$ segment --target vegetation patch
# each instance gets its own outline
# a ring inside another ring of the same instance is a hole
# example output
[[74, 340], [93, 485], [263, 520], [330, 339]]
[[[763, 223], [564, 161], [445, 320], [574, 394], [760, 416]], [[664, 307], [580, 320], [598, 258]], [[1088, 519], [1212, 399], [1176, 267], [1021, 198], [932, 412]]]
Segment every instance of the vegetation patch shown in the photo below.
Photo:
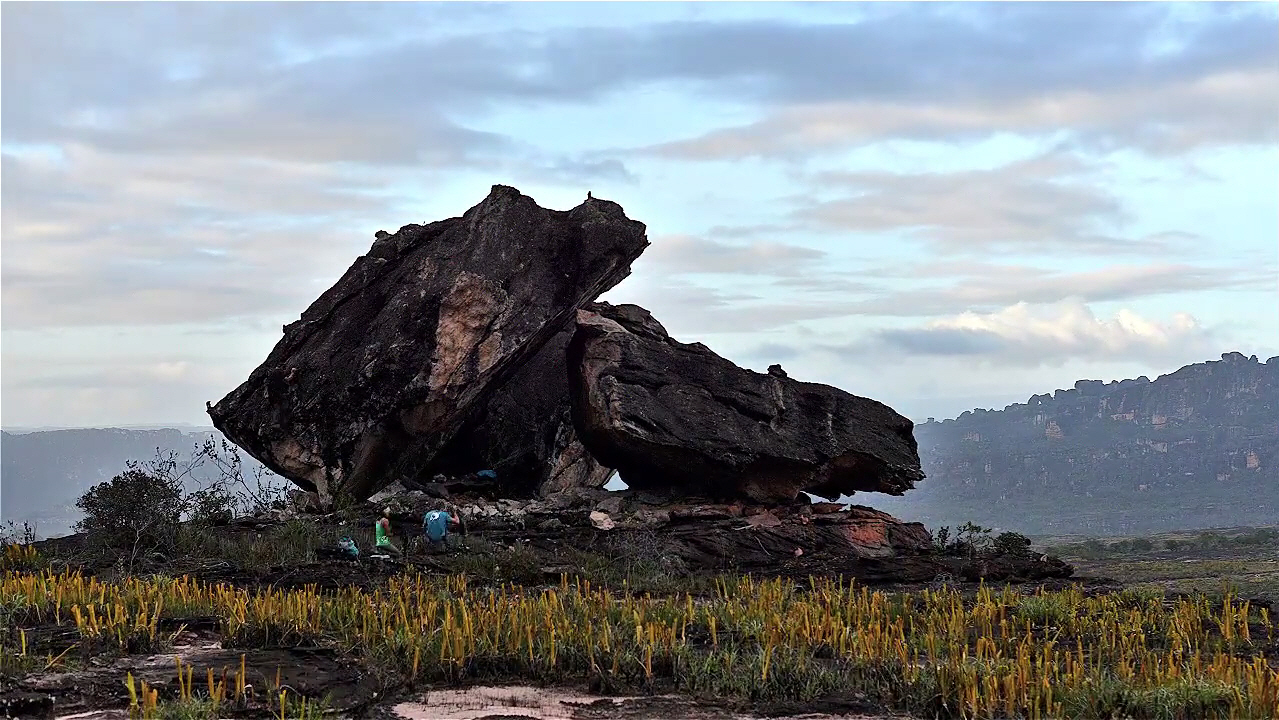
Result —
[[[398, 576], [374, 590], [249, 590], [183, 578], [105, 582], [75, 573], [9, 572], [0, 580], [0, 600], [24, 603], [23, 622], [73, 627], [87, 641], [156, 637], [163, 618], [213, 617], [221, 636], [243, 644], [307, 643], [345, 654], [408, 689], [471, 682], [587, 683], [602, 692], [675, 692], [755, 703], [861, 697], [886, 708], [933, 717], [978, 718], [1016, 717], [1269, 718], [1279, 713], [1279, 672], [1265, 657], [1276, 649], [1276, 633], [1270, 613], [1232, 597], [1218, 604], [1201, 597], [1172, 600], [1136, 592], [1089, 597], [1078, 588], [1028, 593], [982, 587], [970, 598], [950, 588], [895, 595], [825, 578], [803, 584], [745, 576], [717, 578], [709, 596], [618, 593], [565, 575], [555, 587], [472, 586], [465, 577]], [[181, 676], [173, 717], [203, 717], [236, 695], [237, 676], [178, 665]], [[159, 718], [162, 697], [135, 686], [135, 711]], [[5, 643], [6, 657], [31, 654]]]
[[1279, 603], [1279, 528], [1268, 527], [1170, 533], [1145, 537], [1104, 539], [1098, 538], [1046, 546], [1046, 551], [1061, 556], [1074, 564], [1079, 575], [1120, 579], [1132, 590], [1174, 595], [1204, 595], [1218, 602], [1227, 594], [1274, 607]]

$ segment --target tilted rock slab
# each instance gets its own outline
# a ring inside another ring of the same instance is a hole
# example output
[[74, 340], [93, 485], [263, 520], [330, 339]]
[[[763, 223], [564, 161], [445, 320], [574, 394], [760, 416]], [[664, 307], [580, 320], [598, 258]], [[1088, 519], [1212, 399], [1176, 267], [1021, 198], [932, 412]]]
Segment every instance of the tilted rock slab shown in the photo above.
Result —
[[571, 321], [508, 381], [494, 391], [479, 414], [438, 454], [433, 470], [448, 475], [470, 474], [487, 468], [496, 472], [495, 489], [502, 497], [544, 496], [569, 488], [600, 488], [607, 482], [614, 470], [601, 466], [579, 441], [572, 422], [565, 352], [577, 326]]
[[647, 311], [637, 306], [599, 303], [577, 313], [577, 330], [568, 353], [574, 420], [583, 443], [602, 464], [616, 469], [627, 486], [657, 494], [747, 498], [762, 503], [787, 503], [804, 491], [829, 499], [863, 490], [901, 495], [923, 477], [911, 421], [881, 403], [828, 386], [788, 379], [778, 366], [766, 375], [738, 367], [699, 343], [685, 344], [675, 341]]
[[489, 197], [459, 218], [403, 227], [394, 234], [379, 233], [373, 247], [291, 325], [266, 360], [246, 381], [208, 411], [217, 428], [269, 468], [327, 499], [343, 492], [361, 500], [392, 481], [427, 474], [436, 455], [511, 376], [573, 318], [573, 312], [622, 280], [647, 244], [644, 224], [628, 219], [618, 204], [594, 198], [567, 212], [544, 209], [512, 187], [494, 186]]

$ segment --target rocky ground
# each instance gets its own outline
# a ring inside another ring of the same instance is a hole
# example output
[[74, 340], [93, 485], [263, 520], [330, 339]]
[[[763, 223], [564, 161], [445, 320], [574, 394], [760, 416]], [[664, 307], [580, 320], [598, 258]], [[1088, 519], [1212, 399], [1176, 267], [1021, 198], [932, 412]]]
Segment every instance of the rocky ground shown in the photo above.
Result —
[[[499, 543], [519, 543], [552, 556], [557, 548], [608, 547], [615, 557], [618, 548], [643, 548], [646, 555], [666, 564], [668, 570], [684, 573], [743, 572], [796, 577], [842, 575], [875, 584], [928, 582], [944, 575], [966, 580], [1034, 580], [1068, 577], [1072, 569], [1055, 558], [1033, 553], [975, 556], [937, 554], [930, 533], [919, 523], [904, 523], [869, 507], [822, 502], [769, 505], [747, 502], [671, 501], [641, 492], [582, 489], [559, 492], [543, 500], [473, 500], [448, 503], [457, 511], [465, 530]], [[430, 491], [394, 491], [373, 498], [375, 505], [387, 505], [403, 527], [415, 527], [423, 511], [438, 502]]]
[[[296, 555], [279, 554], [256, 566], [199, 553], [143, 557], [132, 571], [156, 571], [245, 586], [301, 587], [311, 583], [327, 589], [374, 584], [379, 577], [411, 568], [428, 572], [484, 572], [486, 563], [508, 564], [506, 578], [527, 583], [558, 582], [562, 574], [583, 575], [606, 572], [615, 578], [633, 568], [692, 584], [718, 573], [748, 573], [768, 577], [844, 576], [869, 585], [895, 587], [939, 582], [1034, 582], [1071, 577], [1073, 567], [1054, 557], [1035, 552], [938, 552], [928, 531], [917, 523], [904, 523], [866, 506], [800, 502], [783, 506], [732, 502], [671, 501], [639, 492], [576, 488], [532, 500], [496, 499], [463, 492], [441, 501], [448, 489], [428, 484], [425, 490], [408, 490], [397, 484], [366, 502], [339, 512], [283, 510], [231, 522], [209, 530], [226, 546], [260, 543], [282, 550], [297, 549]], [[44, 542], [49, 553], [98, 574], [122, 571], [117, 559], [93, 552], [79, 535]], [[427, 509], [444, 506], [459, 517], [445, 551], [432, 550], [421, 538], [421, 519]], [[385, 509], [391, 510], [393, 538], [406, 552], [402, 559], [371, 560], [373, 524]], [[360, 563], [344, 561], [331, 552], [339, 537], [354, 537], [363, 555]]]

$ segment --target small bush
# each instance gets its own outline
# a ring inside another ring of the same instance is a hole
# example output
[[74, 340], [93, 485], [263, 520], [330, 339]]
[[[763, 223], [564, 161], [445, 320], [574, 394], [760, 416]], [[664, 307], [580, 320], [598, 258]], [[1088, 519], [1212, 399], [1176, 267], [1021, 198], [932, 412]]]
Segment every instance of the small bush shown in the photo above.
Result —
[[4, 526], [0, 526], [0, 546], [19, 545], [30, 545], [37, 541], [36, 531], [35, 527], [28, 522], [24, 521], [20, 527], [11, 520], [6, 522]]
[[991, 528], [981, 526], [970, 521], [956, 528], [956, 540], [947, 546], [947, 552], [975, 556], [987, 552], [992, 548], [992, 541], [990, 537]]
[[1076, 546], [1076, 552], [1080, 557], [1091, 560], [1097, 560], [1106, 557], [1108, 553], [1108, 547], [1102, 541], [1095, 539], [1090, 539]]
[[223, 438], [220, 443], [209, 437], [193, 454], [189, 465], [193, 468], [209, 463], [217, 473], [217, 478], [205, 490], [215, 499], [213, 507], [227, 513], [238, 515], [252, 515], [275, 509], [283, 509], [286, 505], [287, 485], [273, 480], [274, 475], [264, 468], [259, 466], [249, 477], [245, 475], [242, 459], [238, 448]]
[[985, 545], [989, 542], [989, 535], [992, 529], [970, 522], [968, 522], [956, 529], [958, 533], [957, 537], [959, 541], [964, 542], [974, 547], [979, 548]]
[[992, 545], [992, 550], [998, 554], [1005, 554], [1020, 555], [1029, 553], [1032, 542], [1026, 536], [1013, 532], [1003, 532], [994, 538]]
[[1208, 532], [1200, 532], [1193, 541], [1194, 546], [1202, 550], [1206, 550], [1217, 549], [1225, 545], [1225, 538], [1216, 533]]
[[942, 526], [934, 535], [934, 547], [936, 551], [944, 553], [950, 549], [950, 526]]
[[[166, 553], [176, 551], [191, 555], [223, 555], [219, 552], [209, 552], [219, 544], [207, 531], [210, 526], [226, 524], [237, 516], [283, 507], [284, 488], [269, 481], [264, 470], [246, 479], [238, 450], [224, 440], [220, 446], [211, 439], [196, 448], [189, 459], [180, 463], [176, 452], [163, 453], [158, 449], [154, 460], [146, 462], [128, 461], [125, 472], [93, 487], [76, 502], [84, 516], [75, 529], [88, 535], [91, 545], [106, 550], [122, 551], [130, 571], [138, 559], [155, 552]], [[194, 471], [210, 462], [218, 476], [193, 490], [189, 488]], [[279, 555], [264, 550], [259, 556]]]
[[933, 547], [936, 552], [952, 555], [983, 556], [996, 556], [1008, 554], [1019, 555], [1028, 553], [1032, 544], [1031, 540], [1025, 536], [1014, 532], [1003, 532], [993, 538], [991, 536], [992, 528], [969, 522], [956, 528], [953, 541], [951, 528], [947, 526], [940, 527], [933, 535]]
[[172, 546], [176, 530], [186, 508], [182, 483], [170, 474], [148, 471], [135, 466], [108, 481], [94, 486], [76, 502], [85, 515], [77, 524], [76, 529], [87, 534], [91, 541], [104, 547], [130, 551], [134, 560], [141, 553]]
[[1130, 545], [1131, 551], [1138, 553], [1146, 553], [1154, 550], [1154, 544], [1150, 539], [1142, 537], [1144, 538], [1135, 538], [1130, 541]]
[[1279, 529], [1267, 528], [1259, 528], [1241, 534], [1234, 539], [1234, 544], [1245, 547], [1261, 547], [1279, 544]]

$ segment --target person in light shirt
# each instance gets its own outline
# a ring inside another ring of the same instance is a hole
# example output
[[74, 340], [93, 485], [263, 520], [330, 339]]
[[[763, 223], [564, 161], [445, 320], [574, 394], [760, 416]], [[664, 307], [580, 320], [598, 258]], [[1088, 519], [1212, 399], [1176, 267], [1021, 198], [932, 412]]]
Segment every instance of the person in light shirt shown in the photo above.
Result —
[[444, 501], [436, 502], [432, 509], [423, 515], [423, 533], [431, 550], [445, 549], [450, 526], [460, 524], [457, 516], [447, 511]]

